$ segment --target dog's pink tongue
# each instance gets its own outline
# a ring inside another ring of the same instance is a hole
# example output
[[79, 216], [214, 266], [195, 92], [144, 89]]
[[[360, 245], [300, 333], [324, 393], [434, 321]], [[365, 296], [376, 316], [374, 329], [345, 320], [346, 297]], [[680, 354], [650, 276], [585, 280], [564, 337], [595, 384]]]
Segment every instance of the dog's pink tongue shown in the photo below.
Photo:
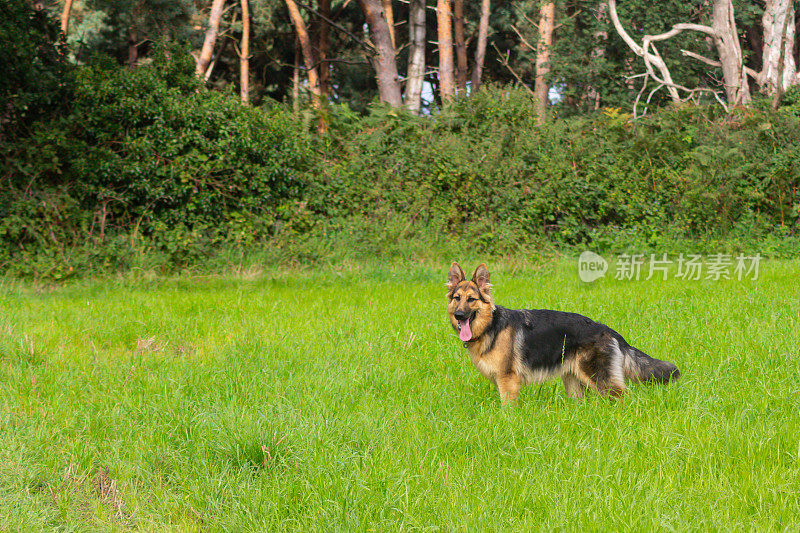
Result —
[[459, 321], [460, 328], [459, 332], [459, 336], [462, 341], [466, 342], [472, 339], [472, 334], [470, 325], [468, 320], [463, 321]]

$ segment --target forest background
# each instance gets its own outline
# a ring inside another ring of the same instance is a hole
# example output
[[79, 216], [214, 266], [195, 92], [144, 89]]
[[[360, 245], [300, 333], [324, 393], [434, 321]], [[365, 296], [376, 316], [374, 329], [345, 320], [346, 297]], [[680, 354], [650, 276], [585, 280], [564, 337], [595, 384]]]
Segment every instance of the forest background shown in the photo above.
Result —
[[365, 258], [438, 258], [468, 254], [547, 254], [578, 250], [759, 253], [766, 256], [797, 257], [800, 252], [796, 237], [800, 215], [800, 93], [797, 3], [790, 0], [625, 1], [445, 0], [321, 0], [306, 5], [295, 0], [194, 1], [174, 0], [0, 0], [0, 39], [7, 51], [0, 60], [0, 266], [14, 275], [59, 279], [95, 272], [143, 267], [169, 270], [242, 261], [246, 257], [273, 264], [305, 264]]

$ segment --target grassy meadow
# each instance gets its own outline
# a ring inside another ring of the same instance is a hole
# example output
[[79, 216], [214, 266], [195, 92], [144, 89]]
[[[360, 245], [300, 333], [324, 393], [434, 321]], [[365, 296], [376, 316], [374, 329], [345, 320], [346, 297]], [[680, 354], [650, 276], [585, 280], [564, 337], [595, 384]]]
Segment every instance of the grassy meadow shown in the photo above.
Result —
[[[524, 389], [518, 407], [503, 409], [491, 384], [477, 373], [444, 315], [446, 264], [241, 272], [215, 276], [124, 276], [48, 286], [5, 280], [0, 288], [0, 530], [297, 531], [495, 530], [500, 531], [800, 530], [800, 261], [764, 261], [758, 280], [579, 281], [575, 261], [562, 260], [535, 267], [502, 262], [492, 270], [496, 302], [505, 306], [578, 311], [615, 328], [637, 347], [678, 364], [683, 378], [671, 386], [632, 385], [621, 405], [591, 396], [582, 404], [568, 399], [559, 380]], [[476, 261], [461, 263], [472, 272]]]

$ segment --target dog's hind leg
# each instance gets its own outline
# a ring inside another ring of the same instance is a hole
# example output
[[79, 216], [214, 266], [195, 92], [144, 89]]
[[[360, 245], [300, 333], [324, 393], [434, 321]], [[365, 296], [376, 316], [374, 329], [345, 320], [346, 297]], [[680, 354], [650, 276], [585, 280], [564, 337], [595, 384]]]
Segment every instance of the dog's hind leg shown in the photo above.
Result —
[[575, 374], [569, 373], [562, 374], [562, 379], [568, 396], [576, 400], [582, 400], [585, 396], [585, 389], [583, 384], [579, 378]]
[[626, 390], [624, 382], [611, 381], [604, 376], [590, 375], [584, 372], [579, 372], [579, 379], [583, 386], [587, 387], [595, 391], [602, 396], [614, 399], [622, 399]]
[[626, 390], [622, 365], [623, 359], [617, 340], [607, 334], [602, 334], [596, 341], [587, 346], [577, 354], [577, 376], [583, 383], [604, 396], [616, 399], [622, 399]]

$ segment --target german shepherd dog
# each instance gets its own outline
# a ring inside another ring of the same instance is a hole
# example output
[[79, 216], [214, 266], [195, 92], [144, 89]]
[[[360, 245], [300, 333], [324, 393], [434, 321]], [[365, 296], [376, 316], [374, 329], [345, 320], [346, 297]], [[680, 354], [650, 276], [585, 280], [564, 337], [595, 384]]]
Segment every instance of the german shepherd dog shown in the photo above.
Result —
[[621, 335], [607, 326], [576, 313], [546, 310], [512, 310], [495, 305], [491, 294], [490, 275], [485, 263], [478, 266], [471, 280], [467, 280], [461, 267], [455, 261], [450, 268], [448, 280], [448, 316], [479, 372], [495, 384], [504, 404], [514, 403], [522, 385], [541, 382], [560, 375], [569, 396], [582, 400], [586, 388], [613, 399], [621, 399], [625, 391], [625, 379], [666, 383], [679, 377], [680, 373], [674, 364], [656, 359], [629, 345]]

